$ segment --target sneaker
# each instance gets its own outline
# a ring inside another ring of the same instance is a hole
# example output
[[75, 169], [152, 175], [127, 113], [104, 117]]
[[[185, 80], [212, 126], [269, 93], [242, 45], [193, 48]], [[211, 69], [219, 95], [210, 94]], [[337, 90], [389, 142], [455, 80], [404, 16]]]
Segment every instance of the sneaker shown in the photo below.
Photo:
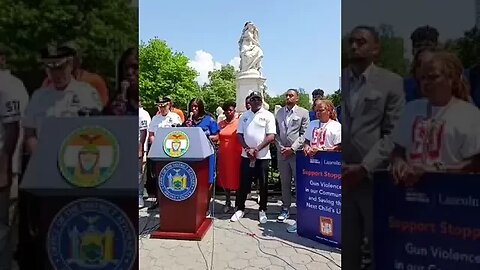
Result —
[[285, 222], [289, 217], [289, 213], [288, 209], [283, 208], [280, 214], [277, 218], [277, 221], [280, 222]]
[[261, 210], [263, 211], [259, 211], [259, 221], [261, 224], [265, 224], [267, 221], [267, 217], [265, 211]]
[[237, 210], [232, 216], [230, 220], [231, 222], [235, 222], [241, 219], [241, 217], [242, 219], [244, 215], [244, 211], [240, 210]]
[[229, 212], [230, 212], [230, 211], [232, 208], [231, 204], [226, 204], [223, 208], [223, 213], [225, 213], [225, 214]]
[[288, 227], [287, 228], [287, 232], [290, 233], [297, 233], [297, 225], [296, 223], [292, 225]]
[[145, 205], [143, 198], [143, 196], [139, 196], [139, 200], [138, 205], [139, 205], [139, 209], [143, 208]]
[[152, 205], [148, 207], [148, 210], [154, 210], [159, 207], [158, 201], [155, 201]]

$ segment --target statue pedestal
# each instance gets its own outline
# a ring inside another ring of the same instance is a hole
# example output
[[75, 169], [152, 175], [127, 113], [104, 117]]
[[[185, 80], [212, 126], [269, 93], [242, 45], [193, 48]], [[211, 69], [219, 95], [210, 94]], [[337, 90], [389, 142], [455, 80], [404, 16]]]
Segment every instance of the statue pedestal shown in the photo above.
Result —
[[[264, 78], [257, 72], [243, 72], [241, 73], [237, 73], [236, 80], [236, 101], [237, 107], [236, 109], [238, 113], [242, 113], [246, 111], [245, 104], [245, 99], [250, 93], [254, 91], [260, 91], [263, 95], [263, 88], [266, 78]], [[264, 96], [263, 99], [264, 108], [268, 109], [268, 104], [265, 103]]]

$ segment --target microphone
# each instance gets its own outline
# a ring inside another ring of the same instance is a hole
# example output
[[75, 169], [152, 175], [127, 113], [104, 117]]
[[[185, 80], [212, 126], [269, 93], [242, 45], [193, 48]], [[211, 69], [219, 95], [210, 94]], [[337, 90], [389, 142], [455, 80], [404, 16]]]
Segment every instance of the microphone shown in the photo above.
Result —
[[192, 112], [190, 112], [189, 115], [189, 117], [187, 121], [186, 122], [186, 126], [190, 127], [193, 126], [193, 117], [194, 113]]

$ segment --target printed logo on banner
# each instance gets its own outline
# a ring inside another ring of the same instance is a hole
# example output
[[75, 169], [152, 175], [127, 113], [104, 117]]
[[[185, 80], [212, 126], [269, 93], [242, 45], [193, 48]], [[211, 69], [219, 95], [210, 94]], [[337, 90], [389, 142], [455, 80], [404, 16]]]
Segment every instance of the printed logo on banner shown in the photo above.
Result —
[[168, 133], [164, 140], [163, 147], [165, 154], [171, 157], [177, 158], [182, 156], [188, 151], [189, 147], [189, 138], [187, 134], [181, 131], [173, 131], [169, 133]]
[[107, 130], [101, 127], [88, 127], [75, 130], [65, 139], [61, 146], [58, 161], [60, 171], [64, 178], [70, 183], [75, 186], [82, 187], [95, 187], [101, 185], [111, 177], [115, 171], [119, 160], [119, 144], [112, 134]]
[[325, 236], [329, 237], [333, 236], [333, 220], [332, 218], [324, 217], [321, 216], [320, 219], [320, 233]]
[[182, 201], [186, 200], [192, 196], [195, 191], [197, 184], [197, 179], [196, 175], [194, 171], [188, 164], [181, 162], [171, 162], [166, 165], [161, 171], [159, 176], [158, 183], [160, 189], [163, 194], [169, 199], [175, 201]]
[[90, 198], [75, 200], [62, 208], [55, 216], [50, 225], [47, 236], [47, 249], [48, 257], [54, 269], [99, 269], [103, 270], [132, 269], [136, 259], [137, 245], [135, 229], [129, 219], [123, 211], [113, 204], [105, 200]]

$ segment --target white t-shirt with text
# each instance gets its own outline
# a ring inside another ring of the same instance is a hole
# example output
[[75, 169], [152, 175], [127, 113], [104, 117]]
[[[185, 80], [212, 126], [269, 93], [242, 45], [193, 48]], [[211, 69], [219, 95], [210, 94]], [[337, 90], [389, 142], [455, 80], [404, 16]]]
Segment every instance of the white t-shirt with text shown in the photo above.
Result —
[[[264, 140], [267, 134], [276, 134], [276, 127], [275, 118], [273, 114], [267, 110], [262, 108], [254, 114], [251, 110], [249, 110], [243, 113], [240, 118], [237, 130], [237, 133], [243, 134], [244, 139], [246, 144], [250, 147], [254, 148], [260, 145]], [[257, 153], [257, 159], [271, 159], [270, 147], [267, 146]], [[245, 150], [242, 150], [242, 157], [248, 158]]]
[[314, 120], [310, 122], [305, 135], [305, 139], [309, 141], [311, 147], [320, 149], [319, 148], [323, 147], [327, 148], [331, 148], [341, 143], [341, 136], [342, 132], [341, 125], [338, 121], [332, 120], [330, 119], [328, 122], [324, 123], [319, 120]]
[[[139, 110], [139, 131], [146, 130], [147, 132], [147, 139], [145, 140], [144, 147], [145, 151], [147, 150], [148, 142], [148, 128], [150, 124], [151, 120], [151, 118], [149, 114], [144, 108], [140, 107]], [[141, 139], [140, 132], [139, 133], [139, 144]]]
[[[0, 70], [0, 115], [2, 124], [20, 122], [23, 116], [29, 100], [29, 95], [22, 81], [16, 77], [8, 70]], [[14, 173], [19, 173], [21, 169], [21, 159], [23, 148], [22, 149], [23, 141], [23, 129], [20, 128], [19, 135], [15, 152], [14, 152], [12, 168]], [[4, 132], [3, 127], [0, 126], [0, 150], [4, 145]]]
[[429, 102], [425, 99], [420, 99], [407, 103], [396, 127], [393, 134], [393, 141], [400, 146], [406, 149], [407, 160], [411, 163], [429, 165], [433, 165], [438, 162], [444, 165], [455, 165], [462, 161], [480, 153], [480, 110], [470, 103], [453, 97], [449, 104], [443, 107], [432, 107], [431, 113], [434, 119], [433, 124], [427, 117]]

